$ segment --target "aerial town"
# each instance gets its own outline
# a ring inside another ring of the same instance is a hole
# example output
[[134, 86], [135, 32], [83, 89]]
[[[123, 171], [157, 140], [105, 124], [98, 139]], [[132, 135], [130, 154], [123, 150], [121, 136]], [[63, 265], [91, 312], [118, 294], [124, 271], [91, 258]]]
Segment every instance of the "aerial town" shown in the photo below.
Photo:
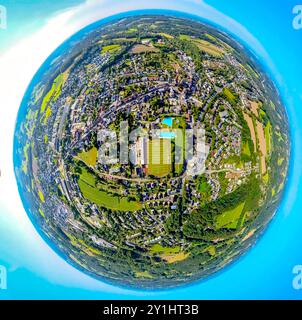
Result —
[[21, 182], [24, 203], [28, 206], [31, 218], [41, 229], [46, 239], [54, 244], [54, 249], [75, 266], [91, 275], [117, 284], [153, 288], [179, 285], [205, 277], [219, 270], [244, 253], [261, 233], [276, 211], [284, 187], [289, 157], [287, 119], [276, 89], [249, 52], [223, 32], [193, 20], [161, 15], [145, 15], [124, 18], [98, 27], [79, 36], [53, 56], [32, 84], [27, 99], [23, 103], [25, 111], [17, 125], [16, 174]]

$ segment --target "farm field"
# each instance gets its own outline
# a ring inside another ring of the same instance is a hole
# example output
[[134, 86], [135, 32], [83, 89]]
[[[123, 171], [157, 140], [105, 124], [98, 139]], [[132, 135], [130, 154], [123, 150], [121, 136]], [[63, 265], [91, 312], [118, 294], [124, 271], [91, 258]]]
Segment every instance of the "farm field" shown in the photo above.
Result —
[[156, 52], [160, 51], [158, 49], [151, 46], [149, 46], [138, 44], [140, 45], [135, 45], [132, 50], [132, 53], [137, 54], [143, 53], [146, 52]]
[[96, 187], [96, 179], [94, 175], [89, 173], [86, 169], [82, 169], [83, 171], [78, 182], [80, 190], [85, 198], [90, 201], [100, 206], [104, 206], [113, 210], [124, 211], [135, 211], [141, 209], [142, 205], [138, 202], [134, 201], [130, 201], [125, 197], [120, 197], [112, 195], [104, 191], [98, 190]]
[[250, 130], [251, 136], [254, 146], [254, 151], [256, 151], [257, 146], [257, 142], [255, 130], [252, 118], [248, 115], [249, 114], [244, 113], [244, 118], [247, 123]]
[[197, 46], [200, 50], [213, 56], [220, 57], [222, 57], [225, 53], [224, 49], [221, 48], [205, 40], [193, 38], [187, 35], [180, 35], [180, 37], [179, 37], [181, 40], [190, 41], [197, 45]]
[[238, 222], [239, 220], [245, 205], [245, 202], [244, 202], [240, 204], [235, 208], [231, 210], [225, 212], [217, 217], [216, 223], [216, 227], [219, 229], [222, 228], [226, 228], [233, 229], [237, 228]]
[[103, 47], [101, 53], [103, 54], [109, 52], [111, 54], [112, 54], [120, 50], [121, 48], [121, 46], [117, 44], [113, 44], [115, 45], [111, 45], [105, 46]]

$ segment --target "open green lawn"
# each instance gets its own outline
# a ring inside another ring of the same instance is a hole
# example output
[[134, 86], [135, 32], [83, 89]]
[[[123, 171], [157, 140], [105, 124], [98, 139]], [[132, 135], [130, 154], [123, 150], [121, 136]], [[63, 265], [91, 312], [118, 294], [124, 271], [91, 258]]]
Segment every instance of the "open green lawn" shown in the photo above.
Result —
[[269, 182], [269, 173], [267, 172], [263, 177], [263, 179], [264, 183], [268, 184]]
[[250, 157], [251, 155], [250, 146], [249, 148], [249, 144], [247, 141], [243, 143], [242, 148], [242, 153], [247, 156]]
[[211, 186], [205, 181], [199, 184], [199, 190], [201, 193], [205, 193], [210, 192], [211, 188]]
[[[182, 150], [182, 158], [177, 161], [180, 163], [176, 163], [177, 160], [175, 159], [174, 169], [176, 174], [181, 174], [183, 170], [184, 165], [185, 151], [185, 146], [186, 142], [185, 141], [185, 136], [186, 122], [184, 118], [182, 117], [177, 117], [173, 122], [173, 129], [176, 129], [175, 148], [181, 148]], [[172, 157], [175, 157], [175, 154], [173, 154]]]
[[39, 212], [41, 216], [45, 219], [46, 217], [44, 211], [41, 209], [39, 209]]
[[92, 147], [89, 151], [83, 151], [80, 153], [78, 155], [79, 158], [88, 165], [93, 167], [96, 166], [97, 162], [98, 151], [96, 147]]
[[207, 33], [204, 35], [209, 39], [216, 42], [217, 40], [217, 38]]
[[188, 258], [189, 254], [182, 251], [180, 246], [172, 247], [164, 247], [159, 244], [155, 244], [150, 250], [149, 252], [152, 254], [156, 254], [158, 255], [164, 260], [169, 263], [175, 263], [181, 261], [182, 261]]
[[188, 35], [181, 35], [179, 36], [180, 40], [190, 41], [192, 38]]
[[172, 128], [175, 129], [186, 129], [186, 119], [183, 117], [174, 117], [173, 125]]
[[101, 190], [97, 189], [96, 184], [96, 178], [93, 174], [89, 173], [86, 169], [82, 168], [82, 173], [79, 180], [78, 184], [81, 191], [84, 197], [88, 200], [100, 206], [108, 208], [113, 210], [124, 211], [134, 211], [142, 209], [142, 203], [135, 201], [131, 201], [126, 197], [120, 197], [113, 195]]
[[226, 97], [230, 103], [234, 103], [236, 99], [236, 98], [232, 92], [227, 88], [224, 88], [223, 91], [223, 93]]
[[174, 169], [175, 169], [175, 173], [179, 175], [182, 173], [183, 169], [183, 164], [175, 164]]
[[259, 109], [259, 114], [261, 121], [266, 115], [266, 114], [264, 110], [263, 109]]
[[61, 92], [61, 88], [64, 81], [64, 75], [62, 72], [54, 81], [52, 86], [48, 93], [45, 96], [42, 102], [41, 107], [41, 112], [44, 113], [44, 112], [46, 109], [46, 108], [51, 101], [54, 101], [60, 96]]
[[172, 142], [168, 139], [157, 139], [155, 140], [149, 141], [148, 154], [148, 174], [154, 176], [159, 177], [163, 177], [167, 175], [171, 172], [172, 168], [171, 157], [171, 148], [170, 143]]
[[180, 252], [180, 246], [172, 247], [163, 247], [162, 245], [158, 244], [154, 244], [149, 250], [151, 254], [167, 254], [165, 255], [175, 254]]
[[136, 28], [131, 28], [125, 31], [124, 32], [129, 34], [130, 33], [138, 32], [138, 29]]
[[244, 202], [240, 204], [235, 208], [231, 210], [226, 211], [222, 214], [217, 217], [216, 222], [216, 227], [217, 229], [224, 228], [232, 229], [236, 229], [241, 215], [245, 205], [245, 202]]
[[266, 143], [267, 153], [270, 154], [272, 150], [271, 140], [272, 132], [272, 127], [270, 122], [268, 121], [267, 125], [265, 127], [265, 135]]
[[194, 43], [200, 50], [206, 53], [216, 57], [222, 57], [225, 53], [224, 49], [221, 48], [205, 40], [193, 38], [187, 35], [181, 35], [178, 37], [182, 40], [186, 41], [190, 41]]
[[204, 251], [207, 251], [211, 256], [215, 256], [216, 254], [216, 250], [214, 245], [211, 245], [207, 247]]
[[111, 54], [115, 53], [121, 49], [121, 46], [118, 44], [113, 44], [115, 45], [111, 45], [105, 46], [103, 47], [101, 53], [102, 54], [109, 52]]
[[148, 271], [145, 271], [141, 272], [136, 272], [135, 275], [136, 277], [141, 278], [153, 279], [154, 278]]
[[[157, 177], [163, 177], [167, 175], [171, 172], [171, 165], [163, 164], [150, 164], [148, 167], [148, 174]], [[182, 169], [182, 167], [179, 167], [178, 170], [180, 173]]]
[[44, 121], [44, 125], [46, 125], [48, 120], [50, 117], [52, 113], [52, 110], [49, 104], [48, 106], [45, 113]]
[[216, 57], [221, 57], [224, 55], [225, 51], [217, 46], [207, 41], [199, 39], [195, 40], [197, 41], [194, 41], [202, 51]]
[[175, 38], [171, 35], [166, 33], [159, 33], [159, 35], [162, 35], [160, 36], [167, 38], [165, 39], [170, 39], [168, 40]]
[[40, 189], [38, 192], [38, 195], [40, 199], [43, 203], [45, 202], [45, 198], [43, 193]]

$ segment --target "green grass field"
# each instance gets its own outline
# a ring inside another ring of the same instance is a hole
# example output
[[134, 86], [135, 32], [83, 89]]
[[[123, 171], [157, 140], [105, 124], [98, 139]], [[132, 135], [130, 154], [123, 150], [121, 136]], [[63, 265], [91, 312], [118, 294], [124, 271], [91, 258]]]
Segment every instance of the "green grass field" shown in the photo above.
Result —
[[205, 181], [199, 184], [199, 191], [202, 193], [206, 193], [210, 191], [211, 190], [211, 186]]
[[189, 36], [187, 35], [181, 35], [179, 36], [180, 40], [182, 40], [189, 41], [193, 39]]
[[217, 38], [207, 33], [204, 35], [209, 39], [215, 42], [217, 41]]
[[46, 125], [48, 120], [52, 113], [52, 110], [49, 104], [48, 106], [45, 113], [44, 121], [44, 125]]
[[267, 125], [265, 127], [265, 135], [266, 143], [267, 153], [270, 154], [272, 150], [271, 138], [272, 134], [272, 127], [270, 122], [268, 121]]
[[142, 278], [151, 279], [155, 278], [147, 271], [142, 271], [144, 272], [136, 272], [135, 275], [137, 278]]
[[207, 247], [205, 251], [207, 251], [211, 256], [215, 256], [216, 255], [216, 251], [215, 246], [211, 245], [208, 247]]
[[84, 197], [88, 200], [100, 206], [108, 208], [113, 210], [124, 211], [134, 211], [142, 209], [142, 203], [135, 201], [130, 201], [125, 197], [120, 197], [113, 195], [101, 190], [97, 189], [96, 184], [96, 178], [93, 174], [89, 173], [86, 169], [82, 168], [82, 173], [79, 180], [78, 184], [81, 191]]
[[159, 33], [159, 35], [162, 35], [160, 36], [167, 38], [165, 39], [170, 39], [168, 40], [175, 38], [171, 35], [166, 33]]
[[200, 39], [196, 39], [191, 37], [187, 35], [180, 35], [179, 37], [181, 40], [190, 41], [194, 43], [200, 50], [210, 55], [217, 57], [222, 57], [225, 53], [224, 49], [221, 48], [205, 40]]
[[168, 139], [156, 139], [149, 142], [148, 151], [148, 174], [154, 176], [159, 177], [163, 177], [167, 175], [171, 172], [172, 168], [171, 155], [171, 144], [170, 146], [171, 141]]
[[176, 174], [181, 174], [183, 170], [184, 165], [185, 151], [185, 143], [186, 145], [185, 139], [186, 121], [184, 117], [175, 117], [174, 119], [172, 128], [178, 131], [176, 131], [175, 145], [180, 148], [182, 148], [182, 159], [180, 159], [179, 163], [175, 163], [174, 165], [174, 169]]
[[269, 173], [267, 172], [263, 177], [263, 182], [267, 184], [269, 183]]
[[152, 246], [152, 248], [148, 251], [152, 254], [156, 254], [160, 256], [161, 258], [169, 263], [174, 263], [185, 260], [189, 255], [190, 254], [181, 251], [181, 247], [180, 246], [172, 247], [164, 247], [159, 244], [156, 244]]
[[227, 88], [224, 88], [223, 91], [223, 93], [226, 97], [230, 103], [234, 103], [236, 98], [235, 97], [233, 93]]
[[39, 199], [40, 197], [41, 202], [45, 203], [45, 198], [43, 193], [40, 189], [38, 192]]
[[245, 202], [244, 202], [240, 204], [235, 208], [231, 210], [229, 210], [218, 216], [216, 220], [216, 227], [217, 229], [224, 228], [232, 229], [236, 229], [241, 215], [245, 205]]
[[179, 253], [180, 251], [180, 246], [174, 247], [163, 247], [163, 246], [159, 244], [155, 244], [150, 248], [149, 252], [152, 254], [167, 254], [167, 255]]
[[104, 46], [102, 49], [101, 54], [104, 54], [108, 52], [111, 54], [113, 54], [119, 51], [120, 51], [121, 47], [119, 44], [116, 44], [112, 45]]
[[247, 156], [250, 157], [251, 155], [250, 146], [249, 148], [249, 144], [247, 141], [243, 143], [242, 148], [242, 153]]
[[60, 96], [61, 92], [61, 88], [64, 81], [64, 75], [62, 72], [54, 81], [52, 87], [49, 91], [45, 96], [42, 102], [41, 107], [41, 112], [44, 113], [44, 112], [51, 101], [54, 101]]
[[44, 211], [41, 209], [39, 209], [39, 212], [41, 216], [45, 219], [46, 217]]
[[225, 53], [225, 51], [217, 46], [209, 42], [204, 40], [199, 39], [195, 41], [194, 41], [200, 49], [204, 52], [216, 57], [222, 57]]
[[266, 114], [264, 110], [263, 109], [259, 109], [259, 114], [261, 121], [266, 115]]
[[128, 33], [126, 34], [138, 32], [138, 29], [136, 28], [131, 28], [123, 32]]

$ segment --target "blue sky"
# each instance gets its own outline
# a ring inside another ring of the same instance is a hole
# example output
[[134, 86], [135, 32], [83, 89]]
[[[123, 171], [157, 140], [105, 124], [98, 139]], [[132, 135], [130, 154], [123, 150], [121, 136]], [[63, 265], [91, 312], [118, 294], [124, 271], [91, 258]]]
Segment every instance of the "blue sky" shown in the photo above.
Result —
[[[295, 30], [292, 26], [293, 15], [292, 8], [299, 2], [290, 0], [257, 0], [251, 1], [241, 0], [231, 1], [227, 0], [141, 1], [135, 0], [61, 1], [5, 1], [0, 0], [0, 4], [8, 7], [8, 30], [0, 30], [0, 104], [3, 111], [0, 121], [0, 163], [2, 174], [0, 181], [0, 263], [8, 268], [8, 287], [6, 291], [0, 290], [0, 298], [38, 298], [114, 299], [147, 298], [160, 299], [194, 298], [207, 299], [285, 298], [302, 299], [302, 292], [292, 289], [292, 270], [295, 265], [302, 264], [302, 240], [301, 233], [302, 225], [301, 150], [302, 127], [299, 121], [302, 102], [302, 83], [300, 77], [302, 70], [300, 59], [302, 55], [302, 30]], [[206, 281], [188, 287], [159, 292], [135, 292], [113, 287], [90, 278], [70, 266], [53, 252], [44, 242], [31, 224], [20, 203], [16, 189], [12, 168], [12, 149], [13, 127], [20, 101], [31, 78], [46, 57], [64, 40], [80, 28], [101, 18], [115, 13], [144, 8], [161, 8], [174, 9], [199, 15], [221, 26], [249, 45], [268, 69], [279, 88], [285, 102], [290, 121], [292, 140], [292, 148], [291, 171], [284, 200], [275, 218], [264, 235], [252, 250], [236, 263]]]
[[6, 0], [0, 1], [0, 5], [7, 7], [8, 27], [6, 32], [0, 32], [0, 52], [9, 46], [12, 46], [19, 39], [25, 35], [33, 32], [45, 24], [50, 17], [69, 8], [77, 5], [84, 1], [80, 0], [75, 0], [53, 1], [49, 0], [37, 1], [28, 0], [18, 1]]

